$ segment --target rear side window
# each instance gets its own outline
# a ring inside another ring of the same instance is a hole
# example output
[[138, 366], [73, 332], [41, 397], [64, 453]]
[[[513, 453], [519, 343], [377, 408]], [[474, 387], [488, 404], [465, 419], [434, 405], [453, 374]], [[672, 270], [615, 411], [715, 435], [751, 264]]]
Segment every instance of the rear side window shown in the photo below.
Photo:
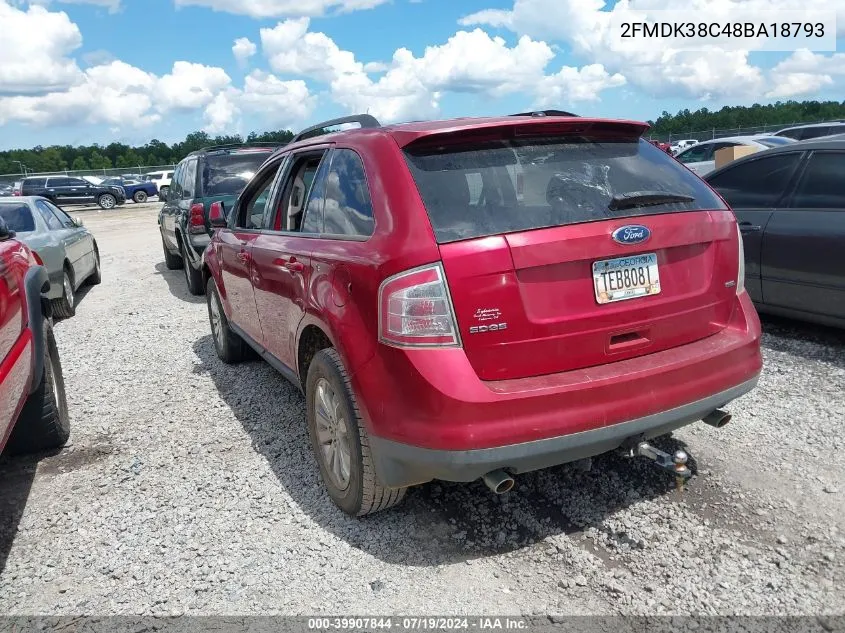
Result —
[[[406, 148], [405, 155], [439, 242], [448, 242], [496, 234], [610, 219], [676, 212], [725, 208], [721, 200], [697, 177], [667, 154], [647, 141], [633, 138], [613, 140], [558, 136], [520, 140], [507, 139], [469, 144], [462, 146]], [[655, 194], [638, 206], [616, 204], [622, 197], [642, 193]], [[655, 202], [661, 197], [684, 196], [692, 200]]]
[[822, 126], [820, 127], [804, 128], [801, 135], [801, 139], [805, 140], [817, 138], [829, 135], [833, 133], [829, 126]]
[[45, 186], [46, 180], [45, 178], [34, 178], [23, 181], [21, 187], [28, 190], [42, 188]]
[[221, 154], [212, 154], [205, 157], [202, 168], [202, 186], [203, 196], [229, 195], [239, 195], [270, 154], [266, 151], [246, 151]]
[[181, 183], [181, 195], [182, 199], [192, 199], [198, 196], [196, 194], [197, 159], [192, 159], [186, 163], [182, 172]]
[[50, 178], [47, 182], [47, 187], [63, 187], [71, 185], [71, 179], [67, 178]]
[[790, 206], [797, 208], [832, 208], [845, 209], [845, 177], [845, 152], [816, 152], [811, 156], [794, 196]]
[[56, 230], [64, 228], [62, 222], [55, 214], [48, 204], [42, 200], [35, 200], [35, 206], [50, 230]]
[[711, 159], [714, 148], [713, 144], [698, 144], [680, 153], [676, 158], [679, 161], [683, 163], [693, 163], [707, 161]]
[[730, 206], [737, 209], [748, 208], [770, 208], [775, 206], [781, 198], [802, 154], [795, 152], [761, 158], [729, 167], [707, 180], [726, 200]]
[[358, 153], [345, 149], [339, 149], [334, 152], [325, 185], [324, 222], [323, 233], [330, 235], [365, 237], [372, 235], [374, 227], [373, 210], [363, 165]]
[[28, 205], [19, 204], [15, 205], [5, 204], [0, 204], [0, 215], [10, 230], [20, 233], [35, 231], [34, 219]]

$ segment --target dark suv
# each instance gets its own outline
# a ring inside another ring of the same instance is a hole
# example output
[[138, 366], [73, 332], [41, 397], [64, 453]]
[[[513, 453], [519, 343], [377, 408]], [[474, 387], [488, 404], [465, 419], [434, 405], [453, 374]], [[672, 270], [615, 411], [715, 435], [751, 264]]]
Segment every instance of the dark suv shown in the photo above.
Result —
[[211, 234], [207, 216], [211, 204], [218, 201], [230, 206], [241, 192], [261, 165], [278, 145], [240, 144], [210, 147], [191, 153], [177, 165], [163, 206], [158, 217], [166, 266], [172, 270], [184, 267], [188, 289], [192, 294], [201, 295], [205, 290], [200, 270], [202, 253], [209, 242]]
[[60, 176], [52, 177], [37, 177], [27, 178], [22, 181], [21, 190], [21, 196], [40, 196], [48, 199], [58, 206], [95, 203], [104, 209], [111, 209], [126, 202], [126, 196], [122, 186], [96, 185], [79, 178]]
[[[382, 127], [368, 114], [338, 119], [307, 129], [262, 165], [228, 214], [220, 201], [211, 205], [209, 221], [216, 229], [202, 260], [211, 330], [218, 356], [225, 362], [244, 360], [254, 351], [304, 390], [306, 423], [322, 478], [333, 501], [349, 514], [362, 515], [391, 506], [402, 498], [406, 487], [437, 479], [461, 482], [480, 478], [497, 494], [511, 489], [514, 475], [618, 449], [653, 460], [679, 477], [689, 475], [685, 453], [663, 454], [648, 440], [699, 420], [719, 428], [731, 419], [720, 407], [753, 388], [761, 369], [760, 323], [744, 285], [742, 241], [733, 212], [709, 186], [660, 149], [641, 138], [648, 124], [541, 113], [508, 117], [419, 122]], [[362, 127], [332, 134], [326, 129], [355, 121]]]

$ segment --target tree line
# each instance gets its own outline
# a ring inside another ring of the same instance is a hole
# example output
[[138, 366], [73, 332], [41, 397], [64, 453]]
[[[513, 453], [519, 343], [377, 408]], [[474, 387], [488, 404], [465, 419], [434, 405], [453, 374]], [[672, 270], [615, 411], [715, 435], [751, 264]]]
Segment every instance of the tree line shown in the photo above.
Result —
[[155, 139], [142, 146], [133, 147], [120, 143], [112, 143], [106, 146], [96, 145], [74, 147], [69, 145], [44, 147], [38, 146], [31, 149], [18, 149], [0, 152], [0, 174], [11, 174], [22, 173], [22, 163], [28, 172], [59, 172], [69, 170], [98, 170], [114, 168], [136, 169], [142, 167], [176, 164], [189, 153], [208, 146], [248, 142], [264, 142], [284, 144], [290, 141], [294, 135], [291, 131], [282, 130], [260, 133], [252, 132], [245, 138], [239, 135], [223, 135], [213, 136], [201, 131], [189, 133], [183, 141], [170, 145]]
[[665, 111], [654, 121], [649, 121], [652, 127], [648, 134], [656, 136], [674, 135], [711, 130], [730, 130], [766, 126], [789, 125], [795, 123], [806, 123], [840, 119], [845, 119], [845, 102], [827, 101], [785, 101], [767, 105], [755, 104], [751, 106], [726, 106], [717, 111], [702, 108], [694, 111], [684, 109], [673, 115]]
[[[200, 131], [190, 133], [183, 141], [170, 145], [155, 139], [142, 146], [133, 147], [120, 143], [112, 143], [108, 145], [35, 147], [27, 150], [21, 149], [0, 152], [0, 174], [22, 173], [21, 163], [31, 172], [58, 172], [68, 170], [97, 170], [113, 168], [135, 169], [140, 167], [176, 164], [190, 152], [212, 145], [247, 142], [270, 142], [282, 144], [289, 142], [294, 135], [290, 130], [252, 132], [245, 138], [239, 135], [212, 136]], [[648, 135], [659, 137], [715, 129], [749, 128], [766, 125], [787, 125], [795, 123], [840, 119], [845, 119], [845, 102], [827, 101], [788, 101], [765, 105], [755, 104], [751, 106], [726, 106], [717, 111], [702, 108], [694, 111], [684, 109], [675, 114], [664, 111], [655, 121], [649, 121], [652, 127]]]

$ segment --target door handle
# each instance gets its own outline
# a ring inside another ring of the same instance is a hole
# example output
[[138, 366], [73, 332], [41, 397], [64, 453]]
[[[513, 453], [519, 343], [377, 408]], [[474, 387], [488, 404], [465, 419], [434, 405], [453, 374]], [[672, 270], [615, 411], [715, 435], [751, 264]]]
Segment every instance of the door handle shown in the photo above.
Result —
[[753, 225], [749, 222], [740, 222], [739, 227], [740, 231], [744, 233], [751, 232], [756, 232], [762, 230], [762, 227], [759, 225]]
[[281, 266], [287, 270], [293, 273], [302, 273], [305, 269], [305, 265], [294, 257], [290, 257], [289, 259], [279, 258], [274, 263]]

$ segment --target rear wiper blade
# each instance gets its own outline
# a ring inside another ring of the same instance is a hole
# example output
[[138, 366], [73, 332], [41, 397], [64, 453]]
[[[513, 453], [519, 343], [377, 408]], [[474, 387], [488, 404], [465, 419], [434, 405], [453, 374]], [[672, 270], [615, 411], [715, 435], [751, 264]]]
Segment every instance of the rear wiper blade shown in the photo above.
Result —
[[687, 195], [668, 192], [656, 191], [635, 191], [613, 196], [608, 204], [608, 208], [613, 211], [676, 202], [693, 202], [695, 198]]

